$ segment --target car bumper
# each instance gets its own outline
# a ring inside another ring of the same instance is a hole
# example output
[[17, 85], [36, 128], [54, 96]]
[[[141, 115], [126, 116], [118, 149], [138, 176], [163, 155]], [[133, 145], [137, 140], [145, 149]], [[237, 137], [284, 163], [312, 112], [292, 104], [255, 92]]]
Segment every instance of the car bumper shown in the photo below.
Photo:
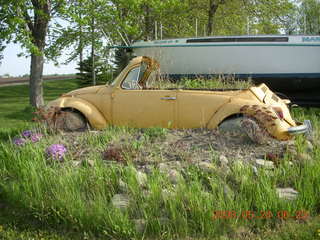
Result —
[[288, 128], [288, 133], [291, 135], [305, 134], [310, 135], [312, 134], [312, 125], [310, 120], [305, 120], [304, 123], [293, 127]]

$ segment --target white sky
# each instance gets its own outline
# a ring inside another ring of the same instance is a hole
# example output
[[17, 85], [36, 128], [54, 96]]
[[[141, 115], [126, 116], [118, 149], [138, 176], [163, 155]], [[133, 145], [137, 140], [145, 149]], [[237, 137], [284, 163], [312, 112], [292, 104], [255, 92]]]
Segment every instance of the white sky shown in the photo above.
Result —
[[[21, 76], [25, 74], [30, 74], [30, 57], [26, 58], [27, 57], [18, 57], [17, 54], [23, 52], [18, 44], [9, 43], [3, 53], [4, 58], [2, 59], [0, 67], [0, 76], [5, 74], [9, 74], [11, 76]], [[76, 70], [77, 64], [75, 60], [67, 65], [63, 65], [55, 66], [53, 62], [46, 62], [44, 66], [44, 74], [66, 74], [75, 73], [78, 71]], [[58, 59], [60, 63], [64, 59]]]

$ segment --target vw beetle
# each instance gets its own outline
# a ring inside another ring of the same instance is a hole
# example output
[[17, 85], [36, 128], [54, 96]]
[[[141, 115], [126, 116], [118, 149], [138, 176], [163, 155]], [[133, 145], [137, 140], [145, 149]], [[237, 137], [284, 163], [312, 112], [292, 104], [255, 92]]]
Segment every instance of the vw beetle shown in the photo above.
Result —
[[[192, 128], [201, 128], [214, 129], [223, 125], [231, 119], [240, 119], [240, 128], [251, 129], [251, 133], [247, 132], [250, 138], [258, 128], [277, 140], [290, 140], [294, 135], [311, 131], [311, 125], [308, 120], [303, 124], [295, 122], [292, 118], [287, 105], [290, 101], [281, 99], [264, 84], [243, 90], [230, 90], [222, 89], [200, 90], [175, 88], [167, 89], [157, 88], [152, 85], [159, 80], [158, 74], [159, 64], [149, 57], [141, 56], [132, 59], [129, 63], [110, 85], [103, 85], [84, 88], [72, 91], [63, 95], [57, 99], [48, 103], [48, 109], [58, 109], [66, 114], [61, 115], [64, 119], [62, 128], [69, 131], [75, 131], [85, 128], [88, 124], [94, 129], [102, 129], [110, 125], [138, 127], [143, 128], [152, 127], [177, 128], [181, 129]], [[75, 119], [78, 121], [66, 121], [66, 119]]]

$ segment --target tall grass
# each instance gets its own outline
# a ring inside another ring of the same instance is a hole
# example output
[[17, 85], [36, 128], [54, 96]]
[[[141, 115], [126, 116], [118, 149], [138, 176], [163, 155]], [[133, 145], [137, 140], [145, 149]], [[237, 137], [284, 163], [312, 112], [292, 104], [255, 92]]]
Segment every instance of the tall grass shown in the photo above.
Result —
[[[287, 154], [273, 171], [260, 169], [257, 176], [250, 165], [233, 159], [235, 163], [230, 166], [230, 171], [226, 172], [216, 164], [217, 152], [210, 150], [211, 161], [215, 168], [213, 172], [204, 172], [195, 165], [189, 165], [181, 171], [183, 178], [175, 185], [171, 183], [169, 178], [154, 165], [152, 173], [147, 176], [147, 183], [143, 186], [139, 185], [136, 172], [138, 167], [131, 154], [127, 154], [124, 163], [112, 163], [103, 159], [103, 151], [114, 142], [126, 143], [138, 154], [145, 147], [149, 148], [150, 156], [155, 164], [163, 159], [161, 145], [168, 134], [169, 130], [159, 128], [141, 129], [111, 127], [99, 133], [85, 133], [79, 136], [61, 135], [46, 135], [39, 143], [28, 143], [20, 148], [12, 143], [12, 138], [20, 133], [28, 124], [1, 130], [0, 157], [1, 197], [19, 208], [44, 224], [55, 227], [61, 226], [81, 232], [88, 233], [92, 239], [96, 236], [108, 239], [137, 239], [144, 238], [169, 239], [198, 238], [219, 239], [222, 235], [226, 238], [243, 238], [237, 235], [239, 227], [246, 227], [248, 233], [261, 234], [267, 229], [273, 229], [286, 220], [280, 219], [284, 210], [293, 216], [302, 211], [308, 211], [312, 218], [319, 215], [320, 197], [320, 149], [317, 142], [319, 135], [319, 110], [295, 109], [292, 114], [299, 120], [311, 119], [316, 132], [313, 152], [309, 153], [312, 158], [311, 162], [305, 161]], [[45, 149], [52, 143], [61, 143], [67, 146], [68, 153], [62, 162], [46, 158]], [[112, 199], [115, 194], [124, 193], [119, 179], [127, 184], [127, 194], [130, 200], [127, 208], [119, 209], [112, 205]], [[277, 197], [276, 187], [292, 187], [299, 192], [298, 198], [292, 201], [282, 200]], [[306, 138], [298, 137], [295, 142], [299, 152], [306, 153]], [[207, 87], [207, 82], [202, 83], [185, 80], [187, 86], [196, 88]], [[79, 160], [81, 151], [86, 151], [82, 164], [76, 167], [74, 163]], [[137, 231], [135, 220], [144, 220], [142, 231]], [[252, 214], [261, 216], [271, 212], [270, 219], [256, 218]], [[224, 217], [214, 218], [214, 211], [224, 212]], [[314, 238], [315, 234], [307, 229], [306, 235]], [[135, 139], [136, 133], [143, 134], [140, 139]], [[295, 235], [282, 235], [290, 240]], [[227, 217], [230, 212], [236, 217]], [[190, 149], [187, 151], [199, 151], [199, 149]], [[287, 219], [288, 223], [295, 219]]]
[[[156, 169], [148, 178], [147, 187], [140, 187], [135, 176], [135, 165], [129, 161], [128, 165], [124, 167], [116, 164], [107, 164], [102, 158], [100, 152], [94, 149], [102, 149], [115, 139], [119, 139], [125, 134], [133, 134], [140, 129], [111, 128], [98, 135], [88, 134], [82, 137], [87, 143], [88, 150], [93, 149], [88, 159], [96, 161], [94, 165], [85, 164], [80, 167], [73, 167], [74, 156], [68, 155], [63, 163], [45, 158], [44, 150], [48, 145], [57, 141], [57, 138], [49, 136], [40, 143], [26, 145], [19, 148], [9, 142], [0, 144], [0, 160], [1, 188], [6, 199], [24, 208], [36, 218], [45, 223], [52, 225], [64, 225], [110, 238], [137, 238], [143, 235], [166, 239], [191, 236], [214, 237], [219, 235], [235, 233], [238, 226], [247, 226], [258, 231], [268, 226], [272, 226], [282, 220], [277, 217], [278, 211], [287, 211], [290, 215], [294, 215], [301, 210], [309, 211], [312, 216], [319, 214], [320, 195], [319, 160], [319, 148], [314, 149], [312, 164], [296, 161], [292, 167], [285, 158], [275, 170], [272, 175], [268, 170], [260, 170], [258, 176], [253, 173], [252, 168], [248, 165], [238, 162], [231, 167], [231, 172], [225, 176], [220, 174], [205, 173], [194, 166], [190, 166], [184, 170], [184, 178], [175, 186], [170, 183], [167, 177]], [[128, 184], [130, 204], [126, 210], [120, 210], [111, 205], [111, 197], [120, 192], [119, 178]], [[293, 187], [299, 191], [299, 198], [294, 201], [285, 201], [278, 198], [275, 191], [276, 186]], [[213, 219], [213, 211], [235, 211], [237, 218], [223, 219]], [[247, 210], [259, 215], [271, 210], [273, 217], [269, 219], [245, 219]], [[145, 231], [141, 233], [135, 231], [134, 219], [144, 219], [146, 223]], [[164, 133], [159, 129], [145, 130], [145, 139], [152, 137], [161, 137]], [[73, 143], [61, 138], [58, 142], [64, 142], [71, 150]], [[232, 194], [225, 194], [225, 184], [231, 190]], [[156, 149], [158, 143], [150, 143], [150, 147]], [[163, 189], [167, 190], [169, 194], [163, 195]], [[212, 157], [217, 153], [212, 152]], [[301, 150], [305, 151], [302, 145]]]

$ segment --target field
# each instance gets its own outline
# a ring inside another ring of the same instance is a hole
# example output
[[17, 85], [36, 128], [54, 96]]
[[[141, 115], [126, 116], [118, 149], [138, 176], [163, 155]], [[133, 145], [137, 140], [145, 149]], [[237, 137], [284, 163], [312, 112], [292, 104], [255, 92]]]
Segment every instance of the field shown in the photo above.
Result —
[[[267, 146], [257, 146], [243, 136], [223, 135], [216, 131], [208, 131], [203, 129], [179, 131], [159, 128], [141, 129], [112, 126], [104, 130], [70, 134], [62, 133], [56, 134], [48, 133], [35, 123], [30, 122], [33, 110], [28, 105], [28, 86], [0, 87], [0, 139], [0, 174], [1, 178], [0, 195], [0, 239], [180, 239], [320, 239], [320, 179], [319, 110], [297, 108], [292, 112], [297, 120], [311, 119], [314, 126], [314, 138], [309, 140], [301, 136], [292, 142], [280, 143], [273, 141]], [[45, 83], [45, 101], [51, 100], [63, 93], [78, 87], [75, 79], [64, 81], [49, 81]], [[13, 143], [14, 139], [27, 129], [43, 134], [39, 141], [28, 140], [24, 145], [18, 146]], [[65, 157], [60, 159], [50, 158], [46, 150], [51, 144], [60, 144], [66, 148]], [[288, 197], [280, 197], [277, 191], [284, 188], [293, 188]], [[189, 87], [201, 88], [201, 83], [185, 81]]]

